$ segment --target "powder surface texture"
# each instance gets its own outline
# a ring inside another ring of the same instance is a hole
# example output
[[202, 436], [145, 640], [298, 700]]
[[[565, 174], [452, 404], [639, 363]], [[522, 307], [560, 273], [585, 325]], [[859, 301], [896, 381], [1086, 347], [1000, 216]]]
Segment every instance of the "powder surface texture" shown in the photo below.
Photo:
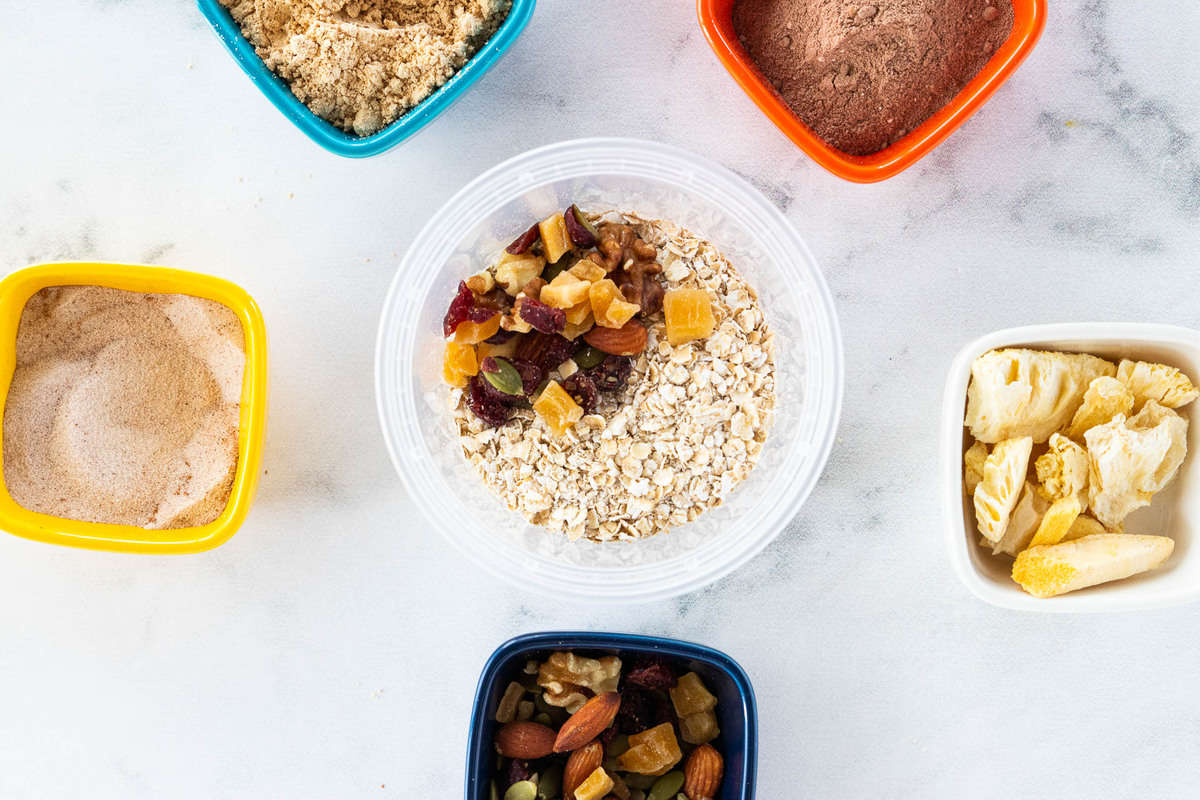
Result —
[[738, 0], [733, 9], [734, 28], [744, 48], [785, 102], [820, 137], [835, 148], [852, 155], [870, 155], [896, 142], [948, 103], [982, 68], [1011, 34], [1014, 13], [1010, 0], [877, 0], [869, 4], [839, 0]]
[[44, 288], [28, 300], [19, 323], [16, 346], [16, 367], [7, 397], [3, 426], [4, 479], [11, 497], [24, 508], [69, 519], [165, 529], [207, 524], [221, 515], [229, 497], [236, 468], [241, 388], [245, 366], [243, 332], [238, 318], [228, 307], [210, 300], [176, 294], [146, 294], [93, 286], [65, 286]]
[[221, 0], [268, 67], [289, 83], [294, 94], [320, 116], [343, 129], [364, 136], [375, 133], [403, 115], [450, 79], [497, 29], [511, 8], [511, 0]]

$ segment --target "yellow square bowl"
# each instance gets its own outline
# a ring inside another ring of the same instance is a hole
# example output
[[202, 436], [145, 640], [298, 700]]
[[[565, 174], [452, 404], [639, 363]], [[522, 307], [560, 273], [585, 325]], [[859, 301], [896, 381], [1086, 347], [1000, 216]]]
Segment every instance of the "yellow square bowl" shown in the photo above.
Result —
[[[242, 323], [246, 359], [240, 405], [237, 466], [230, 497], [221, 515], [208, 525], [168, 530], [147, 530], [140, 527], [77, 521], [31, 511], [18, 505], [8, 492], [0, 457], [0, 529], [29, 539], [80, 548], [152, 554], [196, 553], [219, 546], [232, 536], [245, 519], [254, 496], [263, 453], [268, 393], [267, 345], [264, 321], [256, 303], [243, 289], [227, 281], [206, 275], [162, 267], [96, 263], [57, 263], [23, 268], [0, 280], [0, 413], [2, 417], [14, 371], [17, 330], [22, 312], [29, 298], [43, 288], [54, 286], [93, 285], [144, 293], [183, 294], [212, 300], [230, 308]], [[3, 446], [3, 428], [0, 424], [0, 454]]]

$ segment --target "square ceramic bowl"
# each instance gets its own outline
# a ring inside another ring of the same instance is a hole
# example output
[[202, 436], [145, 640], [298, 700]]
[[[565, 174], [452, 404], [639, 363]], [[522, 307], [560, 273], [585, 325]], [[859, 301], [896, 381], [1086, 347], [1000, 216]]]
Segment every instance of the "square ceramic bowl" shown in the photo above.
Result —
[[[136, 292], [184, 294], [213, 300], [230, 308], [242, 323], [246, 358], [240, 408], [238, 462], [229, 501], [220, 516], [208, 525], [166, 530], [149, 530], [133, 526], [82, 522], [34, 512], [19, 506], [9, 494], [3, 479], [3, 462], [0, 458], [0, 530], [37, 541], [90, 549], [157, 554], [193, 553], [214, 548], [229, 539], [243, 522], [252, 503], [261, 465], [267, 409], [267, 345], [264, 321], [255, 301], [241, 287], [211, 276], [161, 267], [95, 263], [60, 263], [23, 268], [0, 280], [0, 420], [15, 367], [15, 342], [22, 310], [30, 297], [47, 286], [96, 285]], [[0, 453], [3, 445], [0, 425]]]
[[464, 66], [427, 98], [382, 130], [365, 137], [344, 131], [317, 115], [295, 96], [287, 83], [267, 67], [243, 34], [227, 8], [217, 0], [197, 0], [200, 10], [239, 66], [277, 109], [311, 139], [327, 150], [341, 156], [357, 158], [377, 155], [399, 144], [413, 135], [447, 109], [470, 89], [479, 78], [490, 69], [509, 48], [525, 27], [533, 12], [536, 0], [513, 0], [510, 12], [498, 29]]
[[966, 345], [953, 360], [945, 388], [941, 436], [943, 501], [945, 508], [946, 542], [953, 568], [968, 588], [982, 600], [1007, 608], [1051, 612], [1100, 612], [1163, 607], [1200, 599], [1200, 550], [1193, 549], [1194, 532], [1200, 522], [1200, 470], [1192, 462], [1200, 448], [1200, 419], [1195, 419], [1194, 404], [1179, 410], [1189, 419], [1188, 456], [1174, 480], [1146, 507], [1131, 514], [1124, 525], [1127, 532], [1170, 536], [1176, 543], [1172, 557], [1159, 569], [1134, 577], [1047, 599], [1039, 599], [1025, 593], [1011, 578], [1012, 558], [996, 556], [979, 546], [973, 508], [963, 486], [963, 456], [970, 439], [963, 425], [967, 391], [973, 359], [992, 349], [1013, 347], [1087, 353], [1117, 361], [1123, 358], [1160, 362], [1179, 368], [1194, 379], [1200, 376], [1200, 331], [1165, 325], [1126, 323], [1069, 323], [1013, 328], [992, 333]]
[[481, 675], [473, 708], [468, 746], [465, 800], [488, 800], [495, 759], [493, 741], [498, 725], [494, 720], [496, 709], [508, 683], [520, 675], [527, 660], [543, 659], [556, 650], [573, 650], [592, 657], [619, 655], [623, 660], [631, 656], [660, 656], [682, 664], [699, 675], [705, 684], [718, 698], [716, 710], [721, 733], [715, 743], [725, 760], [725, 773], [716, 800], [752, 800], [755, 793], [757, 754], [757, 713], [754, 693], [747, 674], [736, 662], [724, 653], [704, 646], [667, 638], [626, 634], [571, 632], [548, 632], [519, 636], [501, 645], [488, 660]]
[[732, 13], [736, 0], [698, 0], [698, 16], [705, 35], [718, 58], [740, 86], [781, 131], [820, 165], [846, 180], [863, 183], [880, 181], [895, 175], [911, 166], [935, 148], [977, 111], [1011, 75], [1032, 50], [1046, 26], [1046, 0], [1013, 0], [1014, 22], [1011, 34], [979, 73], [945, 106], [907, 135], [882, 151], [866, 156], [853, 156], [832, 147], [819, 137], [793, 112], [759, 71], [740, 43], [733, 26]]

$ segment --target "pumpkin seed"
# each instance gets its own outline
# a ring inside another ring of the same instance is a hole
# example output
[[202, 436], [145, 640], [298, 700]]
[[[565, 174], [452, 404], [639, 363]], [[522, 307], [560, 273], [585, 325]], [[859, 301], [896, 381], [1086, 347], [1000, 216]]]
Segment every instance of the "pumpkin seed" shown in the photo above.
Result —
[[496, 369], [492, 371], [482, 371], [484, 378], [497, 390], [510, 395], [523, 395], [523, 381], [516, 369], [508, 360], [500, 357], [493, 357], [484, 360]]
[[572, 357], [579, 369], [589, 369], [599, 365], [606, 358], [607, 354], [600, 350], [587, 344]]
[[494, 781], [489, 783], [489, 796], [490, 800], [499, 800], [498, 790]]
[[[646, 800], [669, 800], [679, 793], [684, 783], [684, 775], [679, 770], [665, 773], [651, 788]], [[506, 795], [506, 800], [510, 799]]]
[[504, 800], [537, 800], [537, 785], [532, 781], [527, 780], [523, 781], [519, 781], [511, 785], [504, 794]]
[[537, 800], [553, 800], [559, 796], [562, 789], [563, 765], [556, 763], [546, 768], [538, 780]]

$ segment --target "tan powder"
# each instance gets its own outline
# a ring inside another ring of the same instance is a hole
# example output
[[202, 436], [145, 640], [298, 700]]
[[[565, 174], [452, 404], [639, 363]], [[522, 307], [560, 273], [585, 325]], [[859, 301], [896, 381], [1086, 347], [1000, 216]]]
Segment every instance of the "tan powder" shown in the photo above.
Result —
[[496, 30], [511, 8], [511, 0], [221, 0], [269, 68], [289, 83], [294, 94], [317, 114], [344, 130], [364, 136], [378, 132], [426, 98], [453, 76]]
[[179, 294], [146, 294], [94, 286], [66, 286], [45, 288], [29, 298], [20, 318], [16, 346], [16, 367], [6, 401], [3, 426], [4, 479], [11, 497], [25, 509], [71, 519], [165, 529], [207, 524], [218, 517], [228, 501], [236, 468], [240, 401], [245, 362], [243, 334], [239, 320], [229, 308], [213, 301]]

